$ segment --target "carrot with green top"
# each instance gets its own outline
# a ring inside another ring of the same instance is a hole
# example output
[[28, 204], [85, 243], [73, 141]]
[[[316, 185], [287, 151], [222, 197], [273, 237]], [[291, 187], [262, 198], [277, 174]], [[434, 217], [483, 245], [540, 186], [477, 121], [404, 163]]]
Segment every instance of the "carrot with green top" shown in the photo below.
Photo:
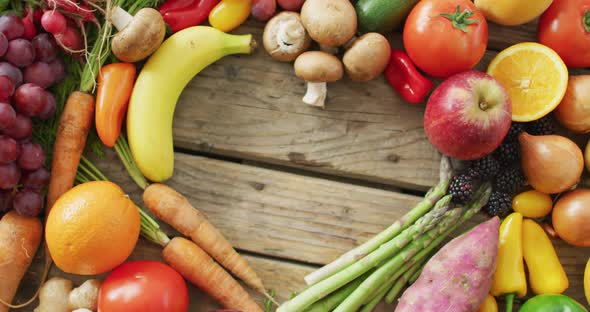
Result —
[[148, 209], [157, 217], [173, 227], [185, 236], [189, 237], [200, 247], [213, 257], [223, 266], [233, 273], [251, 287], [261, 293], [266, 294], [265, 288], [261, 280], [245, 259], [240, 256], [220, 232], [217, 228], [210, 224], [208, 220], [194, 207], [193, 207], [185, 197], [173, 189], [163, 184], [156, 183], [148, 186], [143, 193], [143, 199]]
[[53, 151], [51, 174], [47, 196], [47, 203], [46, 208], [48, 214], [54, 204], [60, 196], [72, 188], [74, 184], [78, 167], [86, 144], [87, 137], [91, 127], [94, 114], [94, 100], [93, 96], [85, 92], [75, 91], [69, 96], [60, 119]]
[[7, 312], [10, 308], [26, 306], [29, 302], [22, 305], [15, 306], [10, 304], [16, 293], [22, 279], [32, 262], [36, 252], [40, 244], [42, 235], [42, 226], [40, 220], [36, 218], [20, 216], [15, 211], [9, 211], [0, 221], [0, 312]]

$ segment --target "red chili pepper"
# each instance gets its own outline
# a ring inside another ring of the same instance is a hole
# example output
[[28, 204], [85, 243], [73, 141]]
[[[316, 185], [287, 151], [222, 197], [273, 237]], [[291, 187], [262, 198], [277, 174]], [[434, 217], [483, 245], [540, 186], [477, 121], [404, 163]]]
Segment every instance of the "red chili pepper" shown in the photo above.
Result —
[[161, 6], [159, 10], [162, 15], [164, 20], [170, 27], [173, 32], [177, 32], [183, 29], [202, 24], [207, 19], [210, 12], [221, 0], [168, 0]]
[[411, 103], [416, 104], [421, 103], [432, 88], [433, 84], [431, 80], [421, 74], [416, 68], [409, 57], [404, 51], [392, 49], [389, 63], [384, 73], [387, 81], [399, 94], [402, 98]]
[[162, 15], [163, 14], [173, 11], [178, 11], [178, 10], [186, 8], [194, 4], [198, 0], [169, 0], [165, 2], [159, 7], [159, 11]]

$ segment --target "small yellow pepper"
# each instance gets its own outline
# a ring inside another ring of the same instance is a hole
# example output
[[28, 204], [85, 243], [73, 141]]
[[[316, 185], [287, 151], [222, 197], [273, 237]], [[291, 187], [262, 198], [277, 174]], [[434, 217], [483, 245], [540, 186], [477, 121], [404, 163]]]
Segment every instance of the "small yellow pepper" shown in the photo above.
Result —
[[491, 294], [495, 296], [505, 295], [507, 305], [506, 311], [511, 312], [515, 296], [522, 297], [526, 296], [527, 290], [526, 276], [525, 276], [523, 255], [522, 242], [522, 225], [523, 217], [519, 212], [514, 212], [504, 219], [501, 225], [499, 233], [499, 244], [496, 269], [491, 290]]
[[497, 303], [495, 299], [492, 295], [488, 294], [488, 295], [482, 305], [479, 309], [478, 312], [498, 312], [498, 307]]
[[209, 15], [209, 23], [215, 28], [224, 32], [228, 32], [236, 28], [246, 21], [250, 14], [252, 0], [223, 0], [213, 8]]
[[521, 213], [524, 217], [535, 218], [541, 218], [546, 216], [550, 214], [553, 206], [552, 198], [548, 195], [535, 190], [529, 190], [531, 191], [526, 191], [517, 195], [513, 198], [512, 204], [514, 211]]
[[526, 218], [523, 222], [523, 254], [528, 270], [531, 289], [535, 294], [562, 294], [569, 286], [568, 278], [562, 266], [554, 248], [549, 238], [541, 226], [534, 221]]
[[589, 259], [585, 269], [584, 282], [584, 286], [586, 298], [589, 304], [590, 304], [590, 259]]

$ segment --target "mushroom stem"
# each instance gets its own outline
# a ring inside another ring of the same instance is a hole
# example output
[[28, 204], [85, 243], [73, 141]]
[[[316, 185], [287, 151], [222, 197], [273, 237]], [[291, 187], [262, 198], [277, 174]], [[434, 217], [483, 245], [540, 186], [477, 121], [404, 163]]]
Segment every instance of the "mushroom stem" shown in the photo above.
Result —
[[279, 23], [276, 38], [278, 44], [281, 50], [289, 51], [298, 50], [304, 44], [305, 40], [305, 30], [301, 24], [295, 19], [290, 19]]
[[327, 53], [334, 55], [338, 54], [339, 49], [336, 47], [328, 46], [320, 44], [320, 50]]
[[325, 102], [327, 91], [327, 87], [325, 82], [307, 82], [307, 91], [305, 95], [302, 100], [306, 104], [323, 108], [325, 106]]
[[113, 25], [120, 31], [126, 27], [132, 20], [133, 16], [118, 6], [116, 6], [112, 9], [111, 13], [110, 20]]

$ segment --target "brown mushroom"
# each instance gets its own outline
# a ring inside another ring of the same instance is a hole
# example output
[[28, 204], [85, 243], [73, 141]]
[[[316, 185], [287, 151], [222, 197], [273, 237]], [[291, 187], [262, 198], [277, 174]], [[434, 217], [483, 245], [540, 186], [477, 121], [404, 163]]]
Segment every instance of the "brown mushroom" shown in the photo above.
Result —
[[138, 11], [134, 17], [121, 8], [117, 6], [112, 11], [110, 19], [112, 23], [119, 32], [114, 36], [111, 46], [113, 54], [121, 61], [133, 63], [142, 60], [146, 58], [156, 51], [163, 41], [166, 30], [166, 25], [161, 15], [157, 10], [150, 8], [144, 8]]
[[349, 0], [306, 0], [301, 10], [301, 19], [304, 26], [310, 35], [312, 39], [319, 43], [321, 47], [338, 47], [348, 42], [354, 35], [357, 29], [357, 17], [355, 9]]
[[335, 55], [320, 51], [309, 51], [302, 53], [295, 61], [294, 66], [296, 76], [307, 82], [307, 92], [303, 98], [303, 102], [310, 105], [324, 108], [327, 90], [326, 83], [336, 81], [341, 79], [343, 75], [343, 66], [340, 60]]
[[299, 55], [307, 50], [311, 43], [311, 38], [301, 23], [300, 14], [293, 12], [283, 11], [268, 21], [264, 29], [263, 38], [263, 43], [266, 50], [272, 57], [280, 61], [287, 62], [295, 60]]
[[367, 33], [355, 40], [350, 47], [345, 53], [343, 57], [343, 62], [345, 70], [351, 80], [360, 81], [366, 81], [373, 80], [383, 72], [388, 65], [391, 52], [391, 48], [387, 39], [382, 35], [378, 33]]

